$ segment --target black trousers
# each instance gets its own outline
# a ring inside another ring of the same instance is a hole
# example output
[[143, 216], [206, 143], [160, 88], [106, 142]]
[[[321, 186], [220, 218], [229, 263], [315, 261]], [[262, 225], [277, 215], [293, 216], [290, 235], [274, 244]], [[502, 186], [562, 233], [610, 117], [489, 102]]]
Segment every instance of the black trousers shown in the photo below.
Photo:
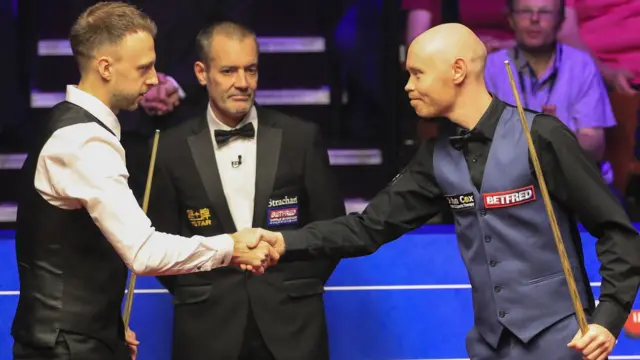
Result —
[[112, 349], [99, 340], [78, 334], [61, 331], [53, 348], [36, 348], [16, 342], [14, 343], [13, 352], [14, 360], [116, 360], [130, 360], [131, 358], [128, 347], [124, 343], [116, 349]]
[[238, 360], [275, 360], [275, 359], [268, 348], [263, 338], [253, 315], [253, 311], [249, 310], [243, 343], [241, 351]]

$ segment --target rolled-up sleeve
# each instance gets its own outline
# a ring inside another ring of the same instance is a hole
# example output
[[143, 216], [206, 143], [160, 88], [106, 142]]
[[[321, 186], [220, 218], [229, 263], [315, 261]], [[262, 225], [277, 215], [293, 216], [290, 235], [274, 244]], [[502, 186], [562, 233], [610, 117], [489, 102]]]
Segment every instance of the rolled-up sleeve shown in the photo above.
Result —
[[605, 128], [615, 126], [616, 122], [612, 110], [607, 92], [601, 75], [594, 61], [585, 53], [584, 58], [580, 67], [583, 79], [581, 81], [580, 90], [573, 103], [571, 112], [576, 129], [597, 128]]

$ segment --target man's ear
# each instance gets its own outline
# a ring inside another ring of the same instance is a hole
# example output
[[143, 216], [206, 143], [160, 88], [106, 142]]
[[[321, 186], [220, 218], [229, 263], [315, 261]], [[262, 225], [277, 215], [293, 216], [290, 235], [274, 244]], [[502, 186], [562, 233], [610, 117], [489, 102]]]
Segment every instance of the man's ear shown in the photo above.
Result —
[[102, 56], [97, 60], [98, 70], [98, 71], [100, 75], [104, 80], [109, 81], [113, 78], [113, 63], [114, 63], [112, 58], [107, 56]]
[[453, 63], [452, 68], [453, 80], [455, 84], [460, 84], [465, 79], [467, 72], [467, 65], [465, 60], [461, 58], [456, 58]]
[[194, 65], [194, 72], [198, 80], [201, 85], [206, 85], [207, 75], [206, 65], [200, 61], [196, 61]]

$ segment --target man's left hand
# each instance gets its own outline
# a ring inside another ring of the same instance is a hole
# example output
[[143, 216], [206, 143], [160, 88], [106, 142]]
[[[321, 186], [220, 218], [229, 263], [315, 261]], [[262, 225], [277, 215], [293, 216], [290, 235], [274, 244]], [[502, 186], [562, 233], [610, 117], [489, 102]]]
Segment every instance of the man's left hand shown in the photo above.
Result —
[[139, 341], [137, 341], [136, 336], [136, 335], [131, 329], [127, 328], [126, 331], [125, 335], [125, 339], [130, 351], [131, 356], [131, 360], [136, 360], [138, 349]]
[[587, 333], [583, 336], [580, 330], [577, 333], [573, 339], [568, 345], [569, 348], [573, 348], [577, 351], [582, 352], [584, 360], [605, 360], [611, 352], [616, 342], [615, 337], [605, 328], [596, 324], [589, 325]]
[[179, 89], [169, 78], [168, 76], [159, 72], [157, 73], [158, 79], [158, 84], [150, 89], [144, 96], [144, 97], [140, 104], [147, 113], [148, 114], [154, 116], [164, 115], [174, 110], [175, 107], [179, 105], [180, 96]]

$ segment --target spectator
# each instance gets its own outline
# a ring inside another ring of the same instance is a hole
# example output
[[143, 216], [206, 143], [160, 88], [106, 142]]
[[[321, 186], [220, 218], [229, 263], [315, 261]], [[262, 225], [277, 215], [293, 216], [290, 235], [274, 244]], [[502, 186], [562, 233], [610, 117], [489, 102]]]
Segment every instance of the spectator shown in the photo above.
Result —
[[562, 35], [563, 41], [571, 45], [591, 52], [610, 90], [609, 96], [617, 126], [606, 131], [607, 146], [605, 157], [611, 162], [614, 176], [614, 184], [619, 192], [626, 195], [629, 173], [637, 163], [634, 154], [638, 121], [638, 111], [640, 107], [640, 93], [632, 88], [632, 84], [640, 85], [640, 39], [637, 30], [640, 25], [640, 2], [632, 0], [567, 0], [568, 9]]
[[605, 142], [604, 129], [616, 125], [603, 81], [597, 66], [588, 53], [558, 42], [558, 35], [564, 19], [564, 5], [556, 0], [511, 0], [507, 2], [509, 12], [508, 19], [513, 29], [516, 41], [516, 47], [500, 50], [489, 55], [485, 71], [485, 77], [488, 89], [506, 102], [516, 104], [504, 64], [505, 59], [510, 61], [520, 98], [525, 108], [555, 116], [575, 133], [582, 147], [595, 162], [603, 161]]

